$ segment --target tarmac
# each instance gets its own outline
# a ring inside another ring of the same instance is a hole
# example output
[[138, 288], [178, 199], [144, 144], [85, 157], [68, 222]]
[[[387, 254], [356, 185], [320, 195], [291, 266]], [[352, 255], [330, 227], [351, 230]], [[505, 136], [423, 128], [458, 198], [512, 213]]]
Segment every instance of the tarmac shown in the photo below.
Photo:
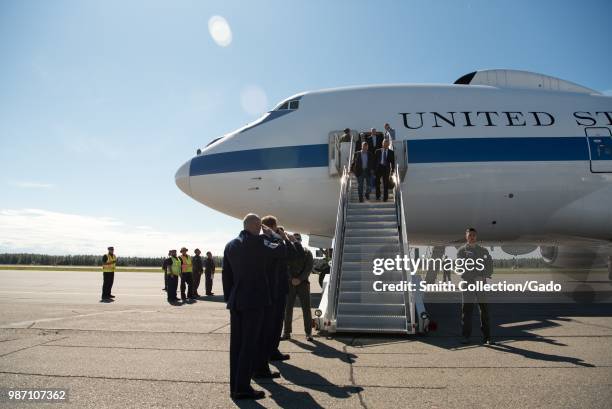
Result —
[[[113, 292], [117, 297], [114, 303], [99, 303], [102, 274], [94, 272], [0, 271], [0, 388], [68, 389], [67, 403], [29, 403], [0, 400], [1, 408], [47, 407], [54, 408], [259, 408], [452, 408], [608, 408], [612, 406], [612, 302], [490, 304], [495, 346], [479, 346], [477, 320], [474, 316], [474, 343], [465, 347], [459, 344], [459, 305], [452, 302], [427, 304], [428, 310], [439, 328], [425, 336], [383, 336], [352, 334], [314, 336], [314, 343], [305, 340], [300, 307], [295, 307], [293, 340], [281, 342], [281, 351], [291, 354], [291, 360], [276, 365], [283, 377], [253, 386], [266, 391], [266, 398], [258, 401], [232, 401], [229, 396], [229, 315], [222, 298], [220, 273], [215, 276], [214, 295], [189, 305], [173, 306], [166, 304], [161, 273], [116, 273]], [[311, 280], [313, 306], [318, 306], [320, 289], [314, 276]]]

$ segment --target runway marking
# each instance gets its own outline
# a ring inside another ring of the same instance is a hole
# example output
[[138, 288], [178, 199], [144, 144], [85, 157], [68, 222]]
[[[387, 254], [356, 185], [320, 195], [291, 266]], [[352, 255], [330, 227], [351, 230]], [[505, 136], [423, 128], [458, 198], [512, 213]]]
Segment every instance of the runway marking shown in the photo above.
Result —
[[2, 326], [3, 328], [10, 327], [25, 327], [30, 328], [34, 325], [40, 323], [57, 321], [74, 318], [78, 318], [94, 316], [108, 314], [113, 314], [134, 312], [147, 313], [152, 313], [159, 312], [156, 310], [120, 310], [118, 311], [106, 311], [87, 314], [83, 314], [60, 317], [46, 318], [42, 318], [38, 319], [6, 324]]

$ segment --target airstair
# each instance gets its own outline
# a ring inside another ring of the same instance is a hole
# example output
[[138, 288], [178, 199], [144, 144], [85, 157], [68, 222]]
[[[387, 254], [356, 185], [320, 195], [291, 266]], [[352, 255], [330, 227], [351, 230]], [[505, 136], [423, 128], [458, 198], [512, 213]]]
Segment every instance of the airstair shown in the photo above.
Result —
[[[334, 332], [396, 333], [412, 334], [428, 331], [429, 317], [425, 310], [421, 293], [418, 289], [421, 278], [405, 269], [386, 271], [379, 275], [373, 274], [374, 259], [395, 259], [398, 255], [402, 258], [409, 253], [404, 216], [404, 207], [401, 190], [401, 180], [406, 171], [398, 165], [392, 177], [395, 185], [387, 202], [370, 200], [359, 203], [356, 178], [349, 173], [349, 163], [343, 167], [334, 241], [334, 249], [330, 274], [325, 278], [321, 304], [315, 311], [315, 325], [319, 331]], [[396, 143], [396, 156], [403, 160], [408, 156], [399, 149], [405, 149], [405, 143]], [[352, 157], [353, 145], [351, 141], [348, 158]], [[415, 290], [411, 292], [408, 283], [413, 283]], [[395, 285], [395, 290], [389, 290], [388, 284]], [[373, 191], [369, 198], [374, 198]]]

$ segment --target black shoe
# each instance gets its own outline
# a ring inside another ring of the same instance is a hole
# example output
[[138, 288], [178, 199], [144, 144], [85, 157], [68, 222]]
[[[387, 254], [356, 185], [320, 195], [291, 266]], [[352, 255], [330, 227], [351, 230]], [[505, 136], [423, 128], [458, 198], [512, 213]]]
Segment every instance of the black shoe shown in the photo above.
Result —
[[481, 344], [483, 345], [487, 345], [490, 346], [495, 345], [495, 342], [493, 341], [489, 338], [484, 338], [481, 340]]
[[254, 373], [253, 376], [253, 378], [264, 379], [273, 379], [280, 378], [280, 372], [273, 372], [269, 371], [271, 372]]
[[360, 204], [361, 203], [365, 201], [364, 200], [361, 196], [359, 199]]
[[284, 354], [280, 353], [282, 354], [277, 354], [273, 355], [270, 359], [270, 361], [283, 361], [291, 359], [289, 354]]
[[205, 294], [208, 296], [212, 296], [215, 294], [212, 292]]
[[109, 303], [115, 301], [111, 298], [107, 297], [103, 297], [100, 301], [100, 302]]
[[367, 193], [365, 196], [366, 200], [370, 200], [370, 197]]
[[463, 345], [467, 345], [470, 344], [470, 338], [468, 337], [463, 337], [461, 341], [459, 342]]
[[114, 299], [116, 297], [114, 295], [110, 295], [109, 297]]
[[313, 342], [313, 338], [311, 334], [307, 334], [306, 336], [306, 340], [309, 342]]
[[286, 333], [285, 335], [284, 333], [280, 339], [283, 340], [289, 340], [291, 339], [291, 335]]
[[232, 393], [230, 394], [231, 398], [237, 400], [250, 399], [254, 400], [261, 399], [265, 397], [265, 393], [262, 391], [252, 390], [254, 391], [242, 393]]

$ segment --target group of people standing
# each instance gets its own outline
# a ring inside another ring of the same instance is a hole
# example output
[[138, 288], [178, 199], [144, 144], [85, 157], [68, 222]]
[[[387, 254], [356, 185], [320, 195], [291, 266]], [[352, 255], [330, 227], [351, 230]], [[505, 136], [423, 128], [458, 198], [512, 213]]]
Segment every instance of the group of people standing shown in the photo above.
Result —
[[169, 251], [168, 258], [164, 259], [162, 266], [162, 270], [164, 273], [164, 286], [163, 291], [167, 291], [167, 299], [170, 304], [178, 305], [177, 289], [180, 281], [180, 289], [181, 301], [184, 303], [193, 303], [201, 296], [198, 292], [202, 274], [205, 274], [205, 292], [206, 296], [211, 296], [215, 294], [212, 291], [213, 279], [216, 266], [214, 260], [210, 251], [206, 253], [206, 257], [202, 258], [200, 249], [195, 248], [193, 257], [189, 256], [187, 248], [183, 247], [180, 251], [181, 255], [177, 257], [177, 251], [174, 249]]
[[284, 320], [285, 322], [284, 339], [291, 338], [291, 325], [293, 304], [296, 297], [300, 298], [304, 315], [304, 323], [307, 340], [312, 341], [312, 320], [310, 314], [310, 291], [308, 277], [312, 269], [313, 259], [311, 252], [302, 246], [300, 234], [287, 234], [274, 216], [267, 216], [262, 219], [254, 214], [247, 214], [243, 220], [243, 229], [238, 236], [227, 244], [224, 251], [222, 275], [224, 298], [230, 311], [230, 394], [233, 399], [258, 399], [265, 396], [264, 392], [254, 390], [250, 384], [252, 378], [279, 378], [281, 373], [271, 371], [269, 362], [291, 359], [289, 355], [281, 353], [279, 348]]
[[[395, 169], [395, 156], [391, 144], [395, 137], [395, 131], [387, 122], [384, 133], [378, 133], [375, 128], [372, 128], [369, 134], [363, 133], [356, 143], [355, 152], [353, 156], [350, 168], [352, 173], [356, 176], [358, 183], [358, 189], [359, 201], [363, 203], [365, 194], [365, 199], [369, 201], [371, 192], [374, 188], [377, 201], [381, 199], [386, 202], [388, 199], [388, 191], [390, 187], [390, 179]], [[350, 133], [350, 129], [346, 129], [345, 134]], [[382, 183], [382, 193], [381, 190], [381, 181]]]
[[[195, 249], [195, 254], [193, 257], [189, 256], [187, 248], [183, 247], [180, 251], [181, 255], [177, 257], [177, 250], [169, 250], [168, 257], [164, 259], [162, 266], [162, 270], [164, 274], [164, 286], [163, 291], [167, 291], [167, 299], [170, 304], [180, 305], [177, 295], [177, 290], [180, 282], [181, 300], [185, 303], [191, 303], [200, 297], [198, 290], [200, 283], [202, 274], [205, 274], [205, 295], [210, 296], [215, 295], [212, 291], [214, 273], [216, 267], [214, 259], [211, 252], [207, 252], [205, 258], [202, 258], [200, 249]], [[102, 262], [103, 280], [101, 302], [110, 302], [114, 301], [115, 297], [111, 292], [114, 281], [114, 275], [117, 263], [117, 257], [114, 253], [114, 246], [107, 247], [107, 253], [102, 258]]]

